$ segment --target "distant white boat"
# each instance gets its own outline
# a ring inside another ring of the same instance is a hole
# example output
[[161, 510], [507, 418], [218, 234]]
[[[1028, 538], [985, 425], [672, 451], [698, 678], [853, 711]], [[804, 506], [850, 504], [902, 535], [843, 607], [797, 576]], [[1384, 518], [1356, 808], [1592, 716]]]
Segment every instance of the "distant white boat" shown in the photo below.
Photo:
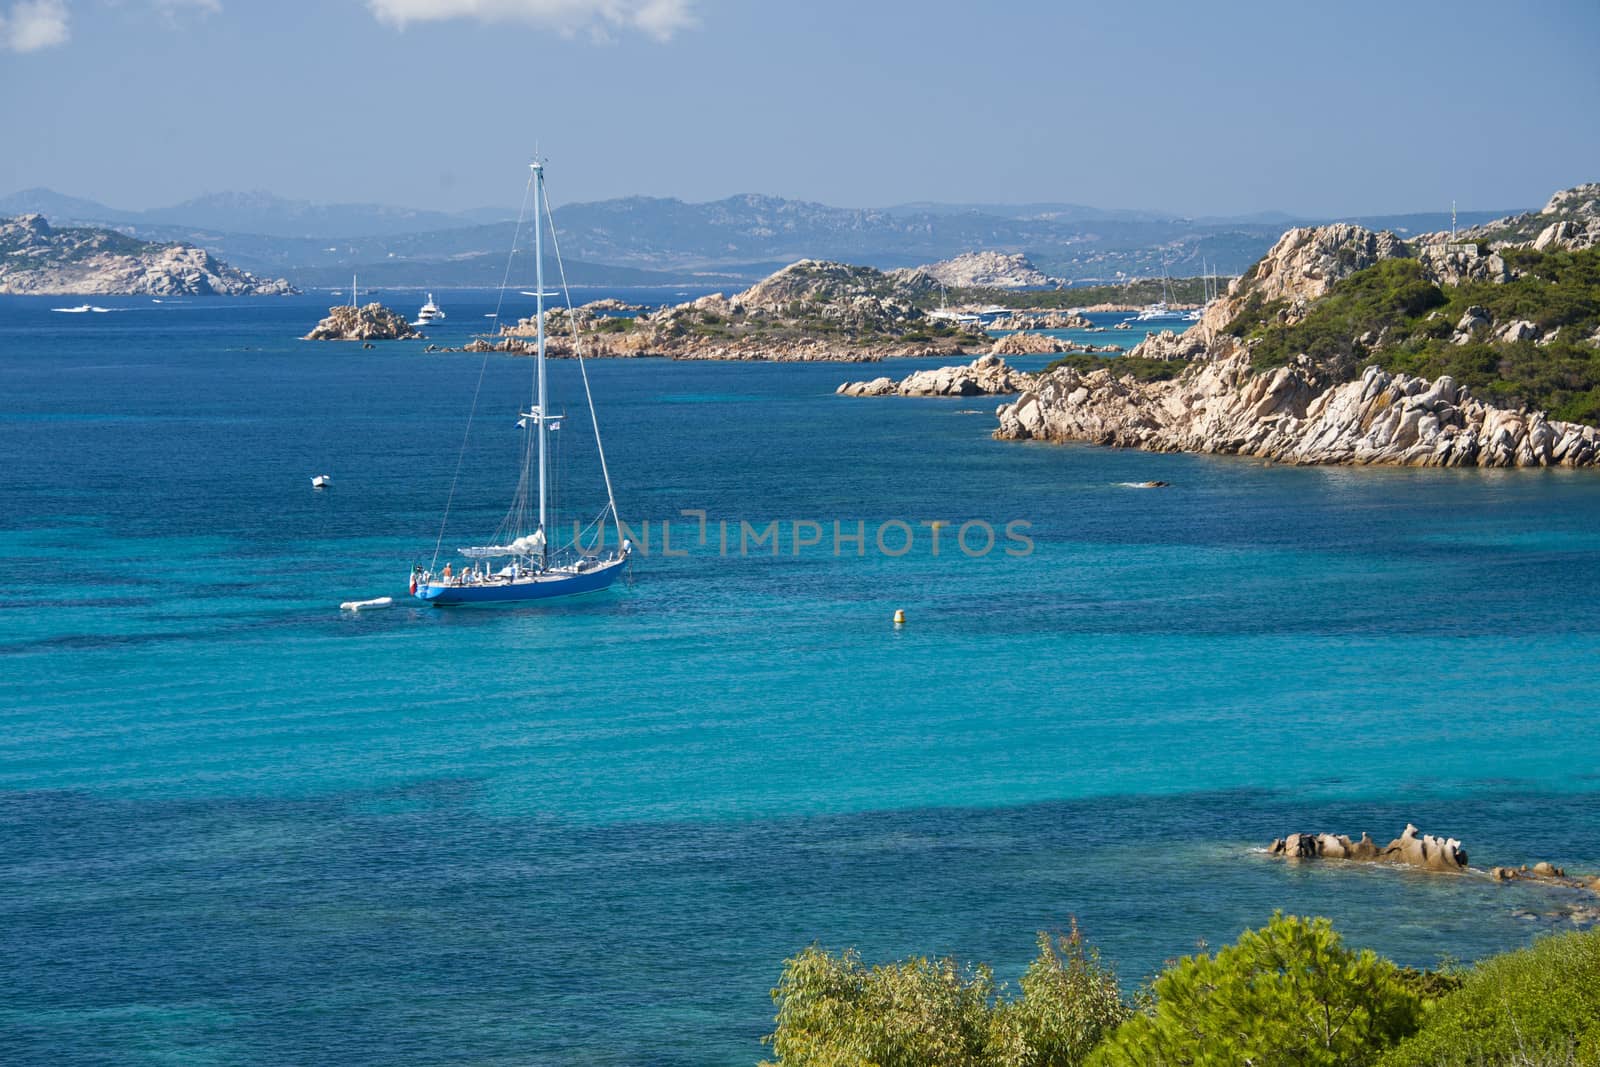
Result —
[[980, 314], [969, 311], [958, 311], [948, 308], [947, 294], [945, 287], [941, 284], [942, 301], [940, 308], [932, 310], [927, 313], [927, 318], [965, 325], [978, 324], [981, 320]]
[[108, 313], [114, 309], [86, 304], [73, 307], [51, 308], [53, 312], [77, 314], [93, 312], [96, 313]]
[[1163, 272], [1162, 279], [1163, 299], [1147, 306], [1136, 314], [1131, 321], [1141, 322], [1162, 321], [1181, 321], [1187, 319], [1187, 311], [1170, 307], [1170, 281], [1165, 260], [1163, 260]]
[[314, 488], [321, 489], [331, 486], [331, 478], [327, 475], [318, 475], [311, 478], [311, 482]]
[[416, 320], [418, 325], [426, 325], [445, 319], [446, 314], [434, 301], [430, 291], [427, 301], [420, 309]]
[[342, 610], [357, 612], [364, 610], [382, 609], [392, 607], [394, 602], [392, 597], [386, 596], [366, 600], [342, 602], [340, 606]]
[[1183, 320], [1188, 316], [1186, 311], [1171, 308], [1166, 301], [1159, 301], [1147, 306], [1134, 316], [1133, 321], [1141, 321]]

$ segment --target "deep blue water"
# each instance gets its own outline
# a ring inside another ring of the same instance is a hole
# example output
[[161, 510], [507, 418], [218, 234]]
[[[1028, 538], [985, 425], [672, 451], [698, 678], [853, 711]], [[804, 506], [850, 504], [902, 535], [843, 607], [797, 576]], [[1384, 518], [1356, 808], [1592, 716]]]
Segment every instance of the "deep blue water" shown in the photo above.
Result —
[[[1600, 686], [1600, 479], [1591, 473], [1289, 469], [1236, 460], [992, 442], [992, 401], [844, 400], [838, 382], [907, 368], [625, 361], [590, 364], [623, 517], [655, 531], [626, 588], [537, 610], [338, 612], [340, 600], [402, 593], [411, 562], [430, 559], [481, 368], [482, 388], [444, 547], [482, 538], [498, 522], [514, 485], [515, 411], [529, 391], [527, 360], [296, 342], [327, 300], [100, 300], [113, 314], [54, 314], [79, 299], [0, 299], [0, 563], [0, 1060], [9, 1063], [755, 1063], [782, 958], [815, 940], [882, 959], [932, 951], [992, 962], [1013, 980], [1032, 954], [1034, 932], [1076, 918], [1131, 982], [1203, 940], [1220, 944], [1279, 908], [1330, 915], [1349, 938], [1412, 964], [1505, 950], [1552, 926], [1549, 897], [1481, 879], [1282, 866], [1254, 851], [1288, 829], [1396, 832], [1408, 821], [1462, 838], [1476, 860], [1600, 868], [1600, 742], [1592, 725]], [[562, 429], [563, 515], [588, 514], [603, 501], [584, 419]], [[438, 340], [457, 343], [482, 326], [487, 296], [450, 293]], [[777, 520], [782, 554], [738, 552], [739, 524]], [[969, 558], [951, 540], [968, 519], [1000, 530], [995, 552]], [[873, 532], [898, 519], [916, 538], [904, 557], [879, 555]], [[867, 530], [865, 555], [831, 551], [834, 521]], [[557, 363], [553, 389], [577, 415], [576, 366]], [[1024, 520], [1033, 552], [1005, 555], [1005, 523]], [[818, 522], [823, 543], [793, 552], [793, 523]], [[681, 509], [705, 509], [712, 525], [706, 547]], [[732, 523], [730, 552], [718, 552], [717, 521]], [[929, 520], [950, 522], [932, 555]]]

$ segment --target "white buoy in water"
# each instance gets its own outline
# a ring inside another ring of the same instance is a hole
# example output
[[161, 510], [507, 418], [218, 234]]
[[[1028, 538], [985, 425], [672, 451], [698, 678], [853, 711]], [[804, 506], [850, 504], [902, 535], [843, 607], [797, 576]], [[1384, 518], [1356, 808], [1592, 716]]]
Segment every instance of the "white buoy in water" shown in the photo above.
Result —
[[905, 624], [905, 614], [903, 609], [896, 609], [893, 616], [893, 623], [897, 626], [901, 626]]
[[320, 489], [328, 487], [331, 483], [331, 478], [327, 475], [323, 474], [314, 476], [310, 479], [314, 488]]
[[340, 606], [342, 610], [358, 612], [364, 610], [382, 609], [393, 606], [393, 597], [382, 597], [364, 600], [343, 602]]

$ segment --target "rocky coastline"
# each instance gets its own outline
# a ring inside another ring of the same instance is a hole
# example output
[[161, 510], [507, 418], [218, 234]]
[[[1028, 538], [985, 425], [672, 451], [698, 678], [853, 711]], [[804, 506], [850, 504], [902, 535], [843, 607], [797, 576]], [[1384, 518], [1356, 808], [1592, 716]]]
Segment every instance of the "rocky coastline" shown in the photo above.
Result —
[[236, 295], [287, 295], [299, 292], [284, 279], [261, 279], [234, 268], [192, 245], [146, 243], [108, 229], [92, 227], [52, 227], [42, 215], [30, 214], [0, 220], [0, 295], [146, 295], [153, 296]]
[[[1414, 260], [1418, 286], [1504, 285], [1514, 274], [1500, 250], [1544, 243], [1545, 250], [1591, 248], [1600, 230], [1600, 184], [1556, 194], [1545, 212], [1483, 226], [1480, 243], [1430, 234], [1409, 245], [1394, 235], [1345, 224], [1291, 230], [1187, 331], [1150, 335], [1129, 356], [1187, 365], [1171, 380], [1141, 382], [1106, 369], [1085, 372], [1065, 366], [1038, 377], [1028, 391], [997, 409], [997, 439], [1078, 442], [1149, 450], [1233, 454], [1282, 463], [1469, 467], [1588, 467], [1600, 462], [1600, 431], [1591, 425], [1552, 418], [1545, 411], [1498, 406], [1478, 397], [1448, 374], [1431, 379], [1381, 368], [1377, 359], [1351, 370], [1302, 353], [1277, 366], [1258, 367], [1254, 349], [1276, 330], [1286, 331], [1309, 318], [1345, 278], [1391, 259]], [[1522, 315], [1495, 322], [1483, 308], [1469, 307], [1459, 320], [1424, 321], [1427, 329], [1451, 345], [1548, 344], [1554, 338]], [[1334, 348], [1378, 358], [1399, 339], [1373, 332], [1335, 342]], [[1600, 329], [1579, 344], [1600, 345]]]
[[1507, 411], [1475, 399], [1446, 376], [1434, 381], [1369, 368], [1356, 382], [1329, 385], [1306, 362], [1264, 373], [1253, 372], [1247, 352], [1193, 363], [1178, 379], [1142, 383], [1101, 369], [1085, 374], [1066, 366], [1043, 376], [1014, 402], [997, 408], [997, 439], [1088, 443], [1157, 451], [1232, 454], [1291, 464], [1382, 464], [1434, 467], [1588, 467], [1600, 460], [1600, 431], [1596, 427], [1548, 419], [1542, 412]]

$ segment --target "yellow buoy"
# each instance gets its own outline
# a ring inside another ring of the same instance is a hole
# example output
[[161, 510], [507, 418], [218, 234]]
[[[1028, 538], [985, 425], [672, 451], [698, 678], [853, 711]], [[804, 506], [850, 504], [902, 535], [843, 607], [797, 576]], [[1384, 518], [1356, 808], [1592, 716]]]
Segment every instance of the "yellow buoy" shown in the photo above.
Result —
[[896, 609], [893, 616], [893, 623], [898, 626], [905, 624], [905, 612], [901, 609]]

